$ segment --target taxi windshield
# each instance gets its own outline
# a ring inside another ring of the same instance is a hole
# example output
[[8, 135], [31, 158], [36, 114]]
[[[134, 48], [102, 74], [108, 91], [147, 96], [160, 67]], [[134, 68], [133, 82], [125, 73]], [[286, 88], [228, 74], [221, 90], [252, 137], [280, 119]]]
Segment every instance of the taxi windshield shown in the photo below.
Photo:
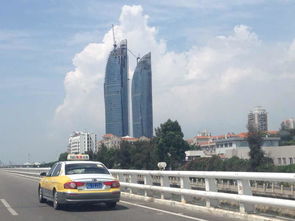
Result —
[[108, 170], [102, 165], [100, 164], [91, 163], [87, 164], [83, 163], [78, 163], [76, 164], [69, 164], [65, 165], [65, 173], [66, 175], [79, 174], [109, 174]]

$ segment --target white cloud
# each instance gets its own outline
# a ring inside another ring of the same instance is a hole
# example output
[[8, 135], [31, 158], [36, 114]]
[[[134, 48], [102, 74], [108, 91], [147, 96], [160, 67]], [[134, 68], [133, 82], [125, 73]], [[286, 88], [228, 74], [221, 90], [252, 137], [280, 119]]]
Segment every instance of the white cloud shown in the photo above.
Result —
[[[169, 117], [180, 121], [187, 136], [191, 136], [199, 130], [206, 127], [215, 132], [225, 132], [245, 129], [247, 112], [252, 106], [261, 105], [266, 107], [269, 112], [276, 109], [276, 101], [284, 98], [295, 93], [295, 88], [288, 85], [294, 81], [295, 41], [289, 45], [271, 45], [260, 40], [256, 34], [247, 25], [236, 25], [230, 35], [212, 37], [203, 47], [193, 47], [189, 50], [179, 53], [167, 50], [165, 39], [159, 39], [157, 35], [157, 29], [148, 25], [148, 16], [144, 14], [142, 6], [123, 6], [119, 19], [119, 23], [115, 28], [116, 37], [117, 41], [127, 38], [129, 48], [136, 54], [143, 55], [148, 52], [152, 51], [153, 87], [154, 111], [154, 125], [157, 126], [162, 122], [166, 121]], [[65, 100], [56, 110], [56, 123], [68, 131], [88, 129], [100, 134], [104, 134], [104, 109], [103, 86], [106, 60], [113, 45], [111, 28], [105, 35], [102, 42], [88, 44], [83, 50], [74, 57], [73, 62], [75, 69], [67, 74], [64, 82], [65, 86]], [[279, 120], [285, 115], [291, 113], [287, 111], [279, 113], [273, 113], [270, 125], [279, 127]], [[129, 62], [131, 76], [136, 62], [135, 58], [129, 54]], [[288, 105], [294, 109], [295, 105], [282, 101], [279, 105]], [[278, 94], [282, 91], [282, 95]]]
[[70, 47], [71, 46], [79, 44], [87, 44], [91, 42], [95, 42], [97, 40], [97, 36], [99, 36], [99, 32], [97, 31], [93, 31], [95, 32], [79, 32], [77, 33], [68, 40], [67, 43]]

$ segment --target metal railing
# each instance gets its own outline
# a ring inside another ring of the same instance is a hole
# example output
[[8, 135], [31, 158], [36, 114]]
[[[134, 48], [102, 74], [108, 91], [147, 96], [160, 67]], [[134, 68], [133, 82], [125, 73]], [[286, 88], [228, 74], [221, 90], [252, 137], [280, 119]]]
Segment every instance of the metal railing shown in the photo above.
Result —
[[[170, 196], [175, 195], [179, 196], [182, 203], [188, 203], [192, 202], [192, 198], [201, 198], [205, 200], [206, 207], [219, 207], [221, 201], [226, 201], [238, 203], [240, 213], [251, 213], [255, 212], [255, 206], [260, 205], [283, 208], [295, 210], [295, 200], [265, 197], [261, 196], [253, 196], [253, 190], [258, 182], [265, 186], [265, 183], [286, 183], [289, 185], [295, 185], [295, 173], [239, 172], [215, 172], [193, 171], [160, 171], [138, 170], [132, 170], [110, 169], [110, 173], [120, 181], [123, 190], [131, 194], [141, 194], [147, 197], [158, 197], [162, 199], [175, 200]], [[48, 168], [15, 168], [8, 171], [31, 175], [50, 170]], [[226, 192], [219, 187], [226, 183], [236, 187], [236, 191]], [[204, 183], [204, 189], [196, 187], [196, 183]]]
[[[160, 193], [160, 199], [172, 199], [168, 194], [172, 194], [179, 195], [181, 202], [186, 203], [190, 202], [192, 197], [204, 198], [206, 202], [206, 207], [218, 207], [221, 200], [233, 201], [238, 203], [240, 212], [245, 213], [253, 213], [255, 210], [255, 205], [262, 205], [292, 209], [295, 209], [295, 200], [274, 198], [258, 196], [253, 196], [251, 183], [260, 181], [265, 182], [284, 182], [294, 184], [295, 182], [295, 174], [285, 173], [270, 173], [248, 172], [215, 172], [193, 171], [158, 171], [136, 170], [110, 170], [112, 174], [120, 180], [122, 187], [128, 188], [130, 193], [134, 193], [134, 190], [143, 190], [146, 197], [154, 197], [154, 192]], [[222, 181], [226, 180], [236, 184], [237, 188], [237, 193], [226, 193], [220, 191], [219, 185]], [[205, 184], [205, 189], [203, 190], [194, 189], [194, 180], [202, 180]]]

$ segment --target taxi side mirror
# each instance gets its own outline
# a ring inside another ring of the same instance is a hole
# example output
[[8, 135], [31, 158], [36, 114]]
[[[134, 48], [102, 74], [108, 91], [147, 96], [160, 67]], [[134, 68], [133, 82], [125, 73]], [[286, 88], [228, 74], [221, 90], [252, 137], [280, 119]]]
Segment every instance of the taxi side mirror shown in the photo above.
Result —
[[40, 177], [43, 177], [47, 175], [47, 173], [45, 172], [41, 172], [40, 175]]

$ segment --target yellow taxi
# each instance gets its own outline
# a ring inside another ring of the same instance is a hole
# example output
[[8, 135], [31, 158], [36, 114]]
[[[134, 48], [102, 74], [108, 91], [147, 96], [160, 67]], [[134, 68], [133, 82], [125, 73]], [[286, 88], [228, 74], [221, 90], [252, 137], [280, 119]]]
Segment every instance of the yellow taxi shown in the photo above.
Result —
[[40, 203], [44, 203], [47, 200], [53, 202], [54, 209], [59, 209], [64, 205], [68, 204], [87, 203], [97, 203], [104, 202], [109, 208], [114, 208], [120, 199], [120, 182], [114, 178], [102, 162], [94, 161], [88, 161], [89, 156], [84, 154], [69, 154], [67, 159], [69, 160], [55, 163], [47, 173], [44, 172], [40, 174], [41, 178], [39, 182], [38, 193]]

